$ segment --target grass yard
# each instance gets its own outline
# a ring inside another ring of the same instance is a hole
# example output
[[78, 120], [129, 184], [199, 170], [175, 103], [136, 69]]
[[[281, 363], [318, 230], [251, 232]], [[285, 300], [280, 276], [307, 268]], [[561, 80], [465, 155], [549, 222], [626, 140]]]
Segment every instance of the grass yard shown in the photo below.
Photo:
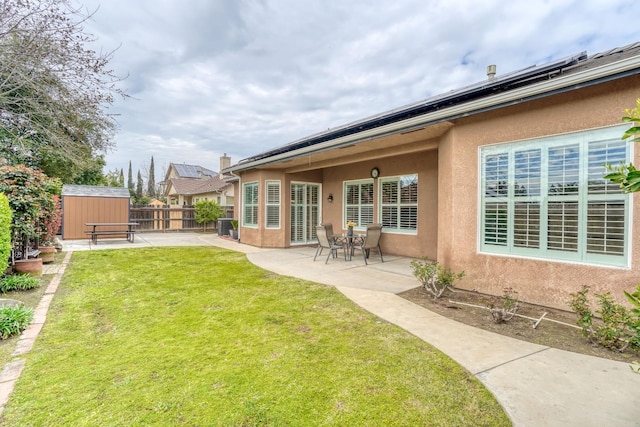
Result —
[[218, 248], [160, 248], [75, 252], [52, 304], [45, 327], [28, 357], [26, 367], [3, 414], [2, 426], [257, 426], [472, 426], [511, 425], [505, 413], [481, 383], [443, 354], [406, 332], [360, 309], [331, 287], [273, 274], [250, 264], [244, 255]]

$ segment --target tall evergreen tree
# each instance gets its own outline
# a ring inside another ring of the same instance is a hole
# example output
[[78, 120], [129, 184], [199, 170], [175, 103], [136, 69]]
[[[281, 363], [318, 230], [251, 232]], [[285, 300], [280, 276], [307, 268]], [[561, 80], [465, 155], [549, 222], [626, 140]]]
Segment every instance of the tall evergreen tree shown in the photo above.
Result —
[[134, 194], [134, 186], [132, 170], [132, 165], [130, 160], [129, 164], [128, 173], [128, 179], [127, 186], [129, 190], [132, 195]]
[[124, 187], [124, 175], [123, 170], [121, 167], [120, 172], [119, 183], [121, 187]]
[[152, 155], [149, 170], [147, 195], [150, 197], [156, 197], [155, 174], [154, 159]]
[[138, 170], [137, 175], [137, 182], [136, 191], [135, 195], [138, 200], [142, 199], [143, 195], [143, 181], [142, 176], [140, 170]]

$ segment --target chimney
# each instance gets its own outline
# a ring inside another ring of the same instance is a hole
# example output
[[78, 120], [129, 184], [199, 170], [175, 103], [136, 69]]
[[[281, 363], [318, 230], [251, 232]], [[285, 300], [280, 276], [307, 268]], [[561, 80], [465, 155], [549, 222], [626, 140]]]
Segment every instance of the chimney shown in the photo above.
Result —
[[220, 166], [219, 173], [222, 174], [222, 171], [227, 168], [231, 166], [231, 158], [226, 155], [228, 154], [224, 153], [224, 155], [220, 157]]
[[495, 78], [496, 72], [496, 65], [491, 65], [487, 66], [487, 76], [489, 80], [491, 80]]

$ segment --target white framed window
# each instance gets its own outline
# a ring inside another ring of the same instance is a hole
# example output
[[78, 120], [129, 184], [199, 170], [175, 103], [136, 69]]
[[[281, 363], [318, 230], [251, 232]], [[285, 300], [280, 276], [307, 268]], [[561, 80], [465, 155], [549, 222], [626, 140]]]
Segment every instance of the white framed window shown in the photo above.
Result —
[[266, 181], [265, 186], [265, 225], [266, 228], [271, 228], [275, 229], [280, 228], [280, 187], [281, 189], [280, 181]]
[[603, 179], [607, 171], [603, 164], [609, 163], [614, 165], [629, 161], [631, 145], [620, 139], [626, 127], [612, 127], [480, 148], [480, 251], [485, 252], [617, 266], [628, 266], [630, 198], [615, 185]]
[[358, 181], [348, 181], [344, 182], [344, 222], [352, 221], [357, 224], [355, 228], [361, 230], [365, 230], [367, 224], [373, 223], [374, 218], [374, 184], [372, 179]]
[[418, 204], [418, 174], [412, 174], [395, 177], [388, 177], [380, 178], [379, 183], [380, 216], [382, 225], [385, 232], [398, 232], [415, 234], [417, 230]]
[[243, 184], [243, 225], [250, 227], [258, 227], [258, 193], [259, 187], [257, 182], [252, 182]]

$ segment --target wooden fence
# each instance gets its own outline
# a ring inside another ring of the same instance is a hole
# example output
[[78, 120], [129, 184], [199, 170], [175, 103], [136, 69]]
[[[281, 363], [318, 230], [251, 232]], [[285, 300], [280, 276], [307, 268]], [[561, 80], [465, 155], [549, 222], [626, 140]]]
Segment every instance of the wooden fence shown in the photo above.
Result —
[[[135, 205], [130, 208], [129, 221], [139, 223], [135, 231], [193, 231], [206, 229], [211, 230], [215, 229], [215, 222], [198, 224], [195, 220], [195, 208], [191, 206], [151, 205]], [[233, 206], [222, 206], [226, 213], [223, 217], [229, 218], [233, 218]]]

